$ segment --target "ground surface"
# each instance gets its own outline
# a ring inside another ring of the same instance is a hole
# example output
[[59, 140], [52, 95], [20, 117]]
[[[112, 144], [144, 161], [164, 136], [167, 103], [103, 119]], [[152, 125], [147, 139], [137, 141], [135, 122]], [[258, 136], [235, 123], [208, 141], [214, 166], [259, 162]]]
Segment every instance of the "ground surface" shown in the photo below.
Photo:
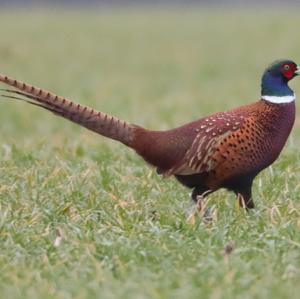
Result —
[[[135, 155], [121, 145], [100, 137], [88, 131], [29, 105], [0, 100], [0, 298], [15, 298], [221, 298], [299, 298], [300, 288], [300, 149], [300, 122], [299, 115], [292, 135], [279, 160], [256, 179], [253, 191], [257, 209], [249, 214], [237, 209], [234, 195], [222, 191], [211, 196], [208, 205], [216, 210], [213, 223], [206, 224], [197, 217], [193, 223], [187, 223], [187, 212], [189, 208], [189, 192], [174, 181], [161, 179]], [[300, 61], [299, 29], [296, 25], [298, 12], [242, 11], [204, 10], [181, 11], [132, 11], [64, 12], [21, 12], [2, 11], [0, 15], [0, 72], [42, 87], [135, 123], [156, 129], [165, 129], [214, 112], [250, 102], [258, 99], [260, 78], [265, 66], [274, 59], [285, 57]], [[300, 95], [300, 80], [296, 80], [291, 84]], [[232, 253], [224, 254], [224, 247], [232, 247]]]

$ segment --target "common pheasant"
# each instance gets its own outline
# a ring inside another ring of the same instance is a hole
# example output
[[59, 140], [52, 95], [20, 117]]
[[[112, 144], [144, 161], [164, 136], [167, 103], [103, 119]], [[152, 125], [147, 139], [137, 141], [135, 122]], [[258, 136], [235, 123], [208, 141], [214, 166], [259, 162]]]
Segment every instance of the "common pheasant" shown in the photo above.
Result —
[[192, 199], [196, 201], [221, 188], [225, 188], [234, 192], [239, 200], [239, 205], [248, 209], [254, 208], [251, 189], [253, 180], [259, 172], [274, 162], [277, 158], [286, 142], [294, 123], [295, 117], [295, 95], [288, 85], [289, 81], [300, 74], [300, 68], [292, 60], [279, 60], [270, 65], [263, 74], [261, 85], [261, 99], [254, 103], [223, 112], [219, 112], [167, 131], [158, 131], [148, 130], [139, 126], [125, 122], [109, 115], [78, 104], [49, 92], [0, 74], [0, 81], [15, 88], [16, 90], [5, 89], [4, 97], [9, 98], [23, 100], [31, 104], [47, 109], [55, 114], [66, 118], [99, 134], [116, 140], [135, 150], [143, 159], [156, 168], [158, 173], [166, 177], [174, 175], [179, 182], [192, 189]]

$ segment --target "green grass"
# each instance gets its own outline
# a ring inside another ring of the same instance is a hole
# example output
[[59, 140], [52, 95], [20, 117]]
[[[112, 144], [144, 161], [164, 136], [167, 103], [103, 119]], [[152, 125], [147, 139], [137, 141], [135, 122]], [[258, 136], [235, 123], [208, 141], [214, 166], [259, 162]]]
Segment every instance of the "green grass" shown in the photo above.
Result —
[[[193, 225], [187, 223], [187, 212], [189, 208], [189, 192], [172, 179], [163, 180], [131, 151], [120, 145], [29, 105], [0, 100], [0, 298], [128, 298], [132, 299], [153, 298], [275, 298], [299, 298], [300, 288], [300, 155], [299, 112], [292, 135], [279, 160], [255, 179], [254, 196], [257, 208], [249, 214], [237, 209], [234, 195], [223, 191], [212, 195], [208, 204], [217, 211], [217, 218], [207, 225], [198, 217]], [[298, 12], [285, 11], [199, 10], [160, 11], [126, 10], [85, 12], [24, 12], [2, 11], [0, 15], [0, 56], [1, 72], [55, 92], [132, 122], [156, 129], [165, 129], [214, 112], [250, 102], [258, 99], [260, 78], [264, 67], [274, 59], [285, 57], [300, 61], [299, 29], [297, 25]], [[300, 95], [300, 81], [295, 79], [291, 85]], [[224, 249], [230, 243], [234, 248], [231, 254], [224, 255]], [[61, 235], [63, 240], [55, 247]]]

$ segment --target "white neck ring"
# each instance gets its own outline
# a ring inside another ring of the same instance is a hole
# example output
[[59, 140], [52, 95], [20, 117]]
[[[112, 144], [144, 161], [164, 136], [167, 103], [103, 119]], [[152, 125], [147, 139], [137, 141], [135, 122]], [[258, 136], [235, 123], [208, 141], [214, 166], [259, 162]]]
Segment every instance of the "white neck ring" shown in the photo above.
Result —
[[274, 96], [262, 95], [261, 98], [262, 99], [269, 102], [279, 104], [285, 103], [289, 103], [294, 101], [296, 97], [294, 93], [293, 95], [281, 96]]

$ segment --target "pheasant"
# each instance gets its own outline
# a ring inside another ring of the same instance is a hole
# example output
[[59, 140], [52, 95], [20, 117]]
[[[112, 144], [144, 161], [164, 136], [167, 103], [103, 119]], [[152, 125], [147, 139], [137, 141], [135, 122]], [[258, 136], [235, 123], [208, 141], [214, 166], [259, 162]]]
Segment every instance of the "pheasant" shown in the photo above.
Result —
[[261, 97], [259, 101], [224, 112], [219, 112], [170, 130], [162, 131], [149, 130], [76, 103], [65, 98], [0, 74], [0, 82], [11, 86], [16, 89], [3, 89], [5, 92], [4, 97], [26, 101], [31, 104], [41, 107], [97, 133], [120, 142], [131, 148], [147, 162], [156, 168], [158, 173], [166, 177], [174, 176], [183, 185], [192, 189], [192, 199], [196, 201], [219, 189], [224, 188], [236, 194], [240, 205], [248, 210], [254, 208], [254, 203], [252, 197], [252, 183], [257, 174], [276, 160], [285, 144], [295, 121], [295, 95], [288, 85], [289, 81], [300, 74], [300, 67], [291, 60], [279, 60], [271, 64], [264, 72], [261, 83]]

